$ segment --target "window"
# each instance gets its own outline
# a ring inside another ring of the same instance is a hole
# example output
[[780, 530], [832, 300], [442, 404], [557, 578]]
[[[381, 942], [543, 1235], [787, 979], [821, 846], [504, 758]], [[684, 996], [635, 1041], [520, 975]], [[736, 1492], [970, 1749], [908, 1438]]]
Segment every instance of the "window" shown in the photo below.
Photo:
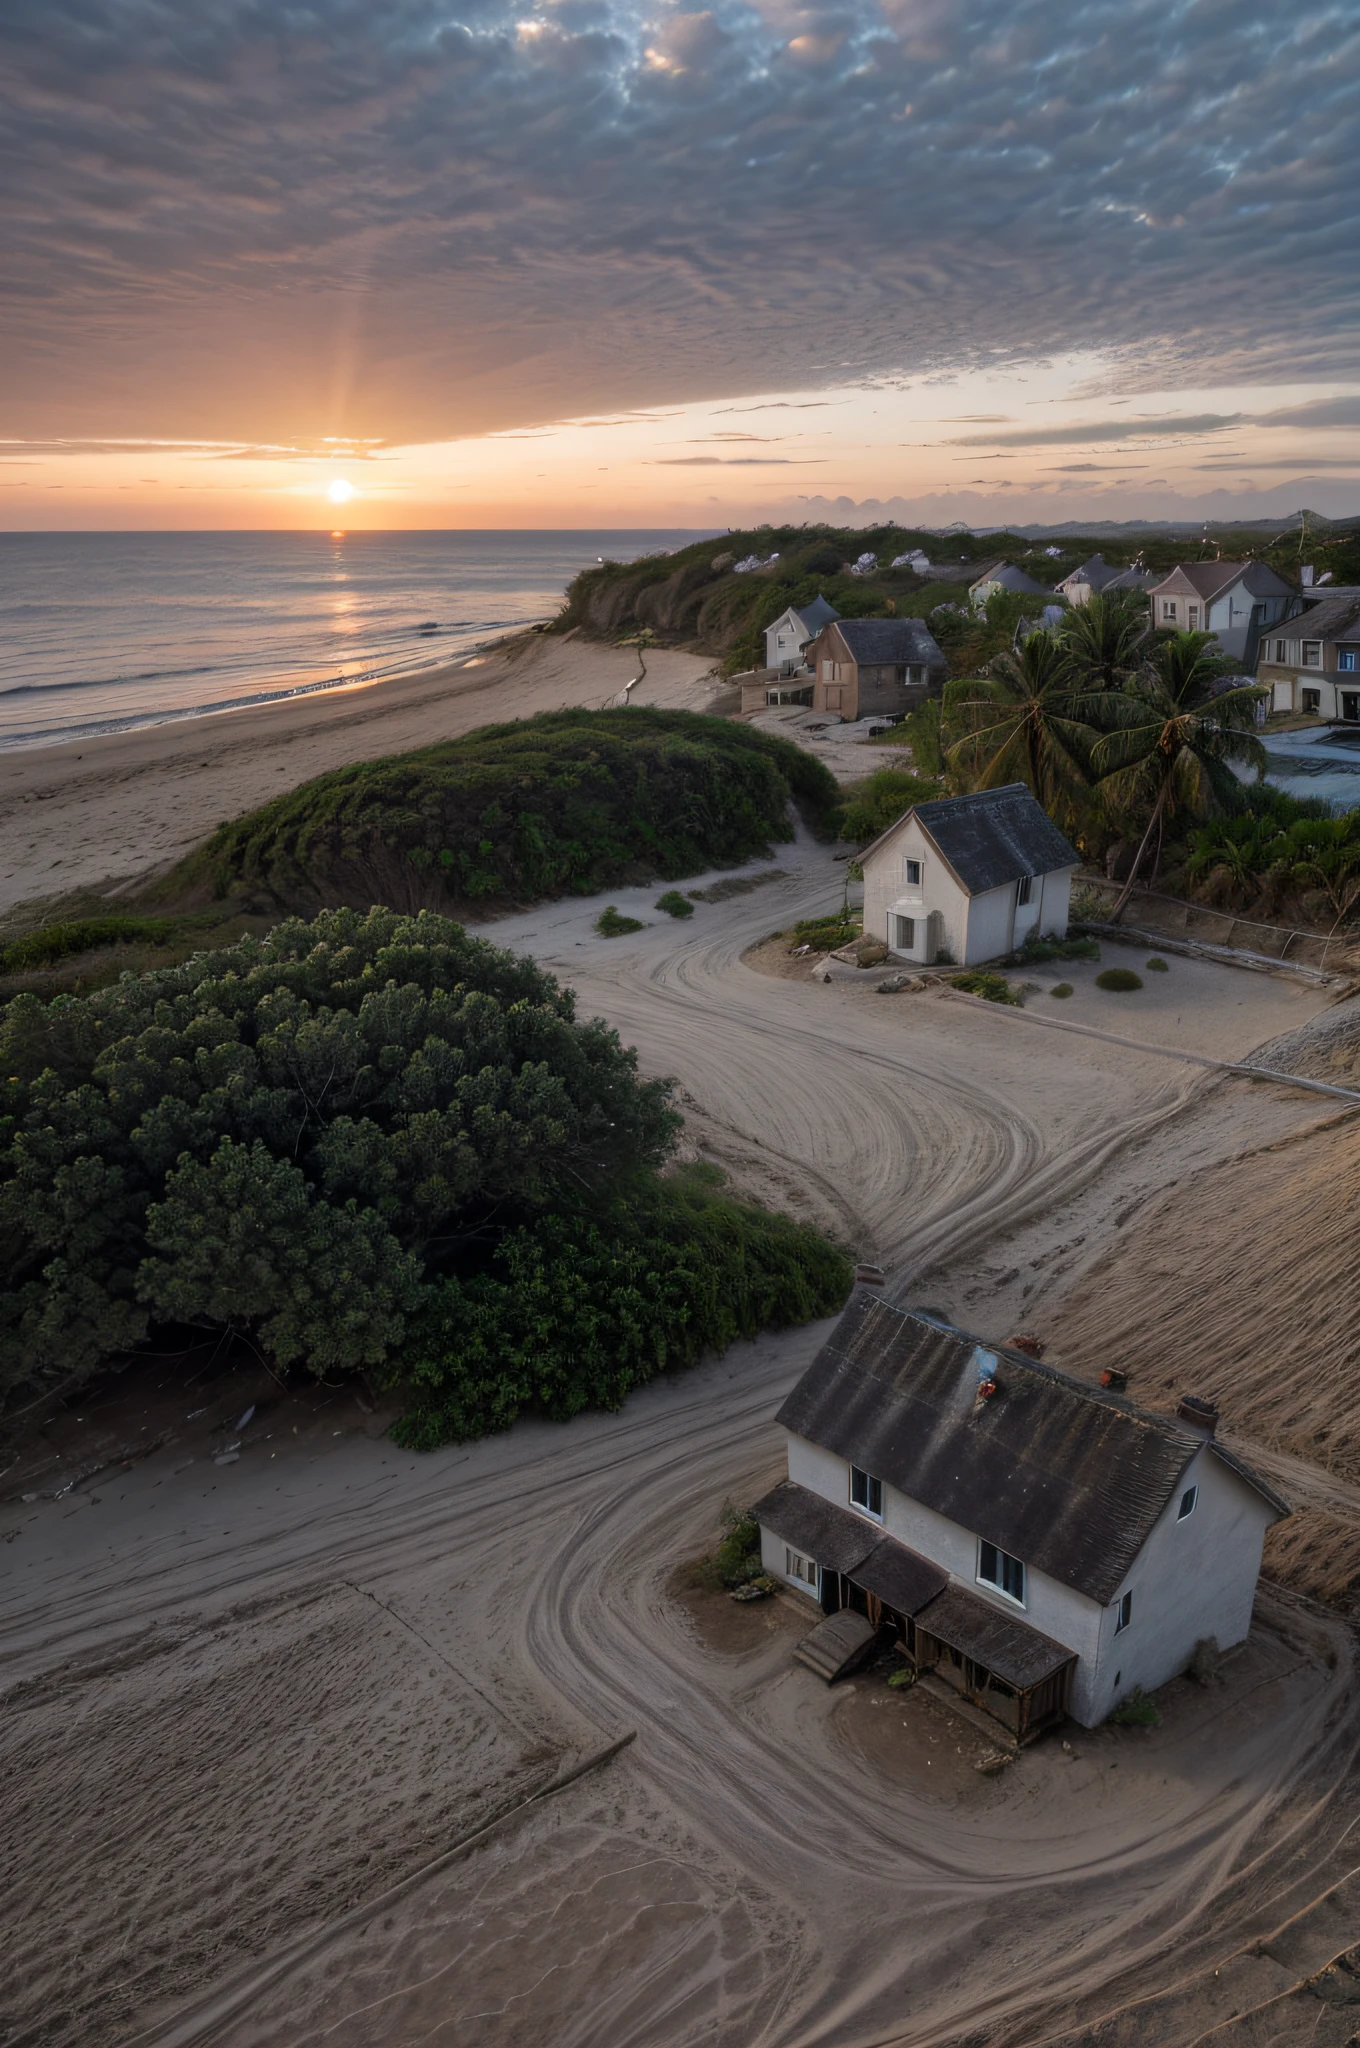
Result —
[[1287, 642], [1282, 639], [1276, 639], [1274, 643], [1274, 662], [1282, 665], [1287, 661]]
[[1132, 1591], [1125, 1593], [1116, 1604], [1116, 1610], [1115, 1635], [1122, 1632], [1131, 1624], [1132, 1606]]
[[1302, 665], [1317, 668], [1322, 667], [1321, 643], [1304, 641], [1302, 645]]
[[905, 885], [912, 888], [919, 888], [922, 880], [922, 864], [919, 859], [905, 858], [903, 864]]
[[883, 1511], [883, 1492], [881, 1480], [852, 1465], [850, 1469], [850, 1498], [853, 1505], [875, 1519], [881, 1520]]
[[1177, 1519], [1182, 1521], [1188, 1518], [1194, 1512], [1197, 1502], [1198, 1489], [1197, 1484], [1186, 1489], [1180, 1500]]
[[1320, 689], [1303, 687], [1301, 691], [1301, 708], [1304, 713], [1316, 714], [1320, 712]]
[[1017, 884], [1017, 906], [1024, 906], [1029, 904], [1032, 899], [1032, 877], [1022, 877]]
[[815, 1591], [817, 1587], [818, 1577], [818, 1567], [814, 1562], [786, 1548], [786, 1576], [807, 1585]]
[[1355, 672], [1360, 665], [1360, 652], [1353, 648], [1344, 648], [1338, 651], [1337, 665], [1339, 670], [1345, 672]]
[[1175, 600], [1163, 600], [1162, 613], [1164, 620], [1175, 620], [1177, 615], [1177, 608]]
[[1020, 1605], [1025, 1602], [1025, 1569], [1023, 1563], [984, 1539], [979, 1544], [977, 1577], [979, 1581], [989, 1584]]
[[1190, 605], [1188, 608], [1188, 624], [1191, 629], [1197, 628], [1199, 623], [1199, 609], [1197, 605]]
[[828, 682], [834, 679], [835, 665], [831, 659], [824, 659], [821, 665], [823, 682]]
[[900, 915], [895, 915], [896, 935], [893, 949], [900, 952], [909, 952], [915, 948], [915, 919]]

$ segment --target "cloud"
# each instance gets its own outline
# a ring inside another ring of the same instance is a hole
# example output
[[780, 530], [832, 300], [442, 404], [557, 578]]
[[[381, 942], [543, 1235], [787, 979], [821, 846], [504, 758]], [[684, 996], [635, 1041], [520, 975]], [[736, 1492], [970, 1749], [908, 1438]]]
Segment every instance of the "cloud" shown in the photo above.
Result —
[[1290, 408], [1279, 409], [1260, 416], [1256, 424], [1267, 427], [1335, 429], [1360, 428], [1360, 396], [1342, 396], [1307, 403]]
[[711, 467], [715, 466], [734, 467], [825, 466], [826, 458], [790, 458], [691, 456], [672, 458], [652, 458], [649, 466]]
[[1033, 427], [997, 435], [957, 437], [947, 445], [966, 447], [1001, 446], [1016, 448], [1053, 446], [1202, 435], [1241, 425], [1248, 416], [1238, 413], [1227, 415], [1205, 414], [1154, 419], [1093, 422], [1053, 428]]
[[625, 0], [405, 0], [390, 9], [314, 0], [303, 10], [183, 0], [9, 0], [0, 86], [0, 259], [8, 284], [0, 431], [34, 438], [151, 436], [284, 445], [335, 432], [408, 443], [634, 407], [910, 375], [928, 380], [1072, 349], [1112, 353], [1124, 375], [1167, 385], [1344, 381], [1354, 370], [1360, 275], [1337, 254], [1351, 243], [1360, 140], [1353, 113], [1360, 49], [1353, 12], [1334, 0], [1278, 9], [1261, 0], [1092, 0], [1058, 15], [1039, 0], [716, 0], [711, 8], [671, 12]]

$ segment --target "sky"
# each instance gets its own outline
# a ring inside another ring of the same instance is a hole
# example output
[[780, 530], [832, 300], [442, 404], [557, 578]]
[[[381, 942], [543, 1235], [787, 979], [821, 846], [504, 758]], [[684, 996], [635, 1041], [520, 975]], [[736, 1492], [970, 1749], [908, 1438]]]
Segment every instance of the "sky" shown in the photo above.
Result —
[[0, 26], [0, 527], [734, 526], [760, 519], [941, 524], [1360, 512], [1360, 14], [1355, 7], [1234, 0], [821, 0], [725, 0], [706, 10], [611, 0], [390, 0], [388, 5], [267, 0], [8, 0]]

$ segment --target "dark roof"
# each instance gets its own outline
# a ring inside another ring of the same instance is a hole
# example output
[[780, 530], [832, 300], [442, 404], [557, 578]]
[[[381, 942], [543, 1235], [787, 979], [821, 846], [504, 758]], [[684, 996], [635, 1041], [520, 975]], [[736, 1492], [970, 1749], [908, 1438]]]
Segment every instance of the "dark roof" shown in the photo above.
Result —
[[813, 602], [800, 610], [799, 614], [810, 638], [815, 636], [825, 625], [838, 619], [841, 615], [825, 598], [820, 592]]
[[1310, 639], [1332, 640], [1346, 636], [1360, 619], [1360, 600], [1353, 594], [1335, 596], [1313, 605], [1297, 616], [1276, 626], [1263, 629], [1266, 637], [1277, 637], [1284, 634]]
[[976, 1595], [956, 1585], [940, 1595], [918, 1619], [918, 1628], [980, 1664], [1001, 1680], [1019, 1690], [1032, 1688], [1075, 1660], [1076, 1653]]
[[946, 665], [945, 656], [923, 621], [917, 618], [837, 619], [837, 629], [855, 661], [862, 664], [912, 664], [942, 667]]
[[1160, 582], [1152, 586], [1158, 590], [1168, 587], [1177, 576], [1184, 578], [1201, 598], [1209, 600], [1239, 580], [1255, 595], [1296, 595], [1292, 587], [1265, 563], [1255, 562], [1222, 561], [1179, 564]]
[[[976, 895], [1026, 876], [1032, 877], [1079, 864], [1079, 857], [1025, 785], [1015, 784], [960, 797], [937, 799], [913, 807], [914, 814], [969, 895]], [[861, 859], [868, 857], [888, 834], [883, 834]]]
[[852, 1574], [881, 1539], [879, 1528], [809, 1490], [786, 1479], [750, 1510], [755, 1519], [817, 1562], [841, 1573]]
[[1133, 567], [1120, 572], [1112, 573], [1102, 587], [1105, 593], [1125, 591], [1148, 591], [1157, 580], [1153, 572], [1143, 569]]
[[1062, 1583], [1105, 1603], [1113, 1597], [1203, 1439], [1013, 1350], [994, 1349], [996, 1392], [979, 1405], [979, 1342], [963, 1332], [900, 1309], [861, 1289], [853, 1296], [834, 1332], [783, 1404], [777, 1419], [791, 1431], [852, 1461], [916, 1500]]
[[865, 1590], [875, 1594], [899, 1614], [914, 1615], [948, 1585], [949, 1574], [847, 1508], [840, 1507], [792, 1481], [783, 1481], [750, 1510], [757, 1521], [817, 1562], [849, 1576]]
[[1038, 583], [1013, 564], [1003, 563], [975, 577], [970, 588], [976, 588], [979, 583], [991, 581], [1009, 590], [1030, 594], [1045, 591], [1046, 587]]

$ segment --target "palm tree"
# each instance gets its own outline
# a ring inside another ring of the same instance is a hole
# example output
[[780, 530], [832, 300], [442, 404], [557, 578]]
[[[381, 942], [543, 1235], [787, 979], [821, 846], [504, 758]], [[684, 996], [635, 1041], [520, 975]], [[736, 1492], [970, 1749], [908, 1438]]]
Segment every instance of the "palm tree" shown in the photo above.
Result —
[[1161, 639], [1124, 693], [1110, 696], [1112, 727], [1095, 744], [1092, 757], [1105, 805], [1115, 814], [1148, 816], [1129, 878], [1111, 914], [1117, 920], [1130, 895], [1154, 832], [1160, 836], [1168, 820], [1179, 815], [1201, 818], [1234, 811], [1241, 803], [1241, 784], [1231, 765], [1235, 760], [1256, 768], [1258, 781], [1265, 770], [1265, 752], [1252, 727], [1263, 686], [1240, 686], [1213, 693], [1223, 673], [1223, 658], [1213, 652], [1213, 635], [1181, 632]]
[[1121, 689], [1136, 669], [1144, 651], [1141, 646], [1149, 627], [1146, 603], [1133, 593], [1118, 593], [1110, 597], [1094, 595], [1085, 605], [1070, 610], [1057, 630], [1086, 686], [1107, 690]]
[[986, 676], [956, 680], [945, 687], [942, 723], [942, 750], [947, 771], [977, 790], [1023, 781], [1058, 822], [1071, 824], [1086, 806], [1091, 778], [1091, 751], [1102, 727], [1113, 721], [1106, 691], [1086, 689], [1066, 645], [1049, 631], [1037, 630], [1030, 634], [1018, 651], [996, 657]]

